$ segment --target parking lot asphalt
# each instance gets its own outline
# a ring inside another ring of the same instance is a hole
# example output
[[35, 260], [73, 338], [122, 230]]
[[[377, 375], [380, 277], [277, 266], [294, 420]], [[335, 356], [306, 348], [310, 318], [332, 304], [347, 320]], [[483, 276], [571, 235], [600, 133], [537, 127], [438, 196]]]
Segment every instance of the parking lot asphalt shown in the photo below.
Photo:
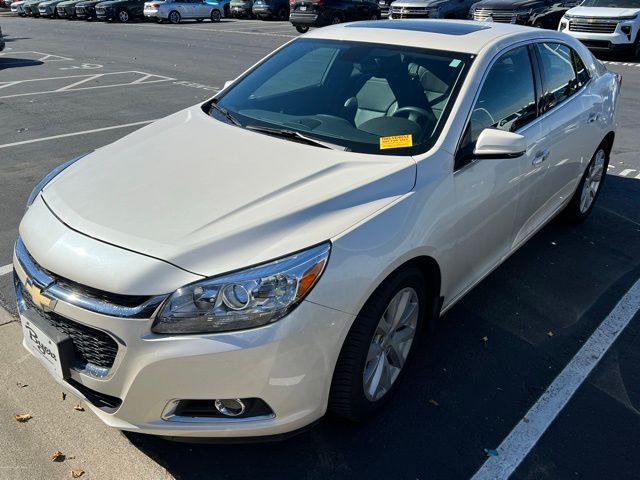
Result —
[[[623, 75], [622, 97], [619, 106], [619, 126], [607, 180], [592, 216], [585, 224], [576, 227], [553, 221], [444, 316], [436, 333], [422, 340], [417, 355], [389, 408], [367, 423], [351, 425], [327, 417], [311, 430], [284, 442], [255, 445], [193, 445], [127, 433], [133, 445], [178, 478], [341, 479], [345, 478], [440, 479], [470, 478], [487, 458], [485, 449], [494, 450], [519, 422], [640, 276], [640, 69], [640, 65], [606, 57], [607, 66]], [[9, 17], [0, 13], [0, 21], [9, 49], [0, 54], [0, 267], [11, 263], [11, 251], [26, 198], [34, 184], [55, 165], [115, 140], [146, 123], [203, 100], [264, 55], [296, 35], [289, 23], [227, 20], [219, 24], [160, 25], [140, 22], [128, 25]], [[638, 353], [640, 317], [636, 315], [512, 476], [521, 479], [554, 478], [640, 478], [640, 357]], [[14, 314], [10, 274], [0, 275], [0, 303]], [[0, 405], [0, 416], [11, 415]], [[0, 335], [0, 347], [7, 336]]]

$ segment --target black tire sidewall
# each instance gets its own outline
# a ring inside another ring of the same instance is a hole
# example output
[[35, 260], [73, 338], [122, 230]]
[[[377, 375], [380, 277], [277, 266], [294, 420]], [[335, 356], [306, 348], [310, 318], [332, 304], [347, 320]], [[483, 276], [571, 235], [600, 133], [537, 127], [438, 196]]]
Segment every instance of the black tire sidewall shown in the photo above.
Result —
[[[393, 274], [385, 280], [371, 296], [356, 318], [346, 338], [337, 363], [332, 383], [328, 410], [338, 415], [355, 421], [360, 421], [370, 416], [392, 398], [408, 368], [420, 338], [426, 316], [429, 309], [425, 280], [418, 268], [408, 267]], [[415, 336], [403, 368], [389, 391], [376, 401], [372, 401], [366, 398], [364, 390], [363, 377], [367, 354], [376, 328], [391, 299], [401, 290], [409, 286], [417, 292], [419, 303], [419, 313]]]

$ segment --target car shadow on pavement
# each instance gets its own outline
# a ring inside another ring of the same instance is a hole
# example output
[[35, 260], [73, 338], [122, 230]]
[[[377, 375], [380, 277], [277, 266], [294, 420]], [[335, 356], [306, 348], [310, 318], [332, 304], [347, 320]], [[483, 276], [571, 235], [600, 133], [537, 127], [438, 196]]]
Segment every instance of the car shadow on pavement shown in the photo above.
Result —
[[3, 70], [11, 68], [26, 67], [38, 66], [43, 64], [44, 62], [37, 60], [22, 58], [18, 58], [0, 57], [0, 70]]
[[[327, 417], [312, 429], [282, 442], [257, 444], [215, 445], [177, 443], [151, 436], [126, 433], [133, 444], [180, 479], [345, 479], [353, 478], [382, 479], [469, 478], [485, 459], [484, 448], [494, 449], [566, 365], [634, 281], [640, 277], [640, 221], [637, 200], [640, 196], [640, 180], [609, 176], [593, 215], [581, 226], [568, 225], [559, 219], [550, 223], [444, 316], [436, 332], [422, 339], [402, 384], [385, 410], [365, 423], [351, 424]], [[627, 365], [622, 374], [637, 379], [640, 365]], [[562, 455], [581, 455], [570, 450]]]

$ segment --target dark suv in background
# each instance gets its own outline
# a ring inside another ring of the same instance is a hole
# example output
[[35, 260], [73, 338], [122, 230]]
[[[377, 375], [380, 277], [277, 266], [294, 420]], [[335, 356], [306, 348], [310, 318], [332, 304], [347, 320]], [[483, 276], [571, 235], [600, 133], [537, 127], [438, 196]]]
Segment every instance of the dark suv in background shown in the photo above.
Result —
[[296, 0], [295, 4], [291, 3], [290, 21], [299, 33], [305, 33], [311, 27], [318, 27], [351, 21], [364, 20], [376, 20], [381, 18], [381, 11], [377, 1], [369, 0]]
[[263, 20], [267, 19], [288, 20], [290, 11], [289, 0], [255, 0], [252, 8], [252, 12], [255, 17]]
[[580, 0], [483, 0], [471, 6], [469, 17], [477, 21], [488, 21], [526, 25], [541, 28], [557, 30], [559, 23], [565, 12], [578, 4]]
[[101, 20], [117, 20], [120, 22], [125, 23], [134, 18], [144, 18], [144, 12], [143, 12], [145, 0], [113, 0], [111, 1], [104, 1], [96, 6], [96, 17]]

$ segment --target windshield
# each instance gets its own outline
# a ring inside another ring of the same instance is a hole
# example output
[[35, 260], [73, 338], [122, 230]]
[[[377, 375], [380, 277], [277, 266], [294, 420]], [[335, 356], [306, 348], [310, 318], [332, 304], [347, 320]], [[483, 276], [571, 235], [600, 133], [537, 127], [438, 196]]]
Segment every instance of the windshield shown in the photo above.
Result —
[[216, 100], [217, 106], [208, 110], [212, 116], [225, 122], [231, 119], [241, 127], [267, 127], [289, 132], [287, 138], [297, 140], [292, 131], [356, 152], [375, 154], [409, 155], [424, 152], [434, 144], [471, 62], [471, 56], [467, 54], [376, 44], [314, 39], [301, 39], [291, 43], [261, 64]]
[[590, 7], [600, 7], [623, 8], [640, 8], [640, 0], [586, 0], [579, 6]]

